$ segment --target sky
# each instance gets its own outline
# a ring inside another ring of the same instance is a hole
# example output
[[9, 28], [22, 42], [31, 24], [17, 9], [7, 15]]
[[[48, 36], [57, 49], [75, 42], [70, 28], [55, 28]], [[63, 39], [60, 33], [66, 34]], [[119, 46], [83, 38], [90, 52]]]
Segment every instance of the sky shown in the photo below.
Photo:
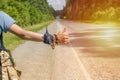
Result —
[[64, 7], [66, 3], [65, 4], [65, 0], [47, 0], [50, 6], [51, 4], [55, 10], [59, 10], [63, 9], [63, 5]]

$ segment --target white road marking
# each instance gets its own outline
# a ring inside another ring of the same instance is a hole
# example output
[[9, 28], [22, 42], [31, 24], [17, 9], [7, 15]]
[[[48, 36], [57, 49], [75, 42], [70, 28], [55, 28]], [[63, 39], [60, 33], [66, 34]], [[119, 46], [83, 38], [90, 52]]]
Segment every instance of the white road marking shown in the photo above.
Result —
[[89, 74], [85, 68], [83, 64], [80, 60], [78, 56], [76, 50], [75, 52], [74, 47], [73, 49], [71, 45], [71, 48], [77, 61], [79, 66], [81, 67], [81, 69], [83, 72], [86, 79], [87, 80], [92, 80], [92, 79]]

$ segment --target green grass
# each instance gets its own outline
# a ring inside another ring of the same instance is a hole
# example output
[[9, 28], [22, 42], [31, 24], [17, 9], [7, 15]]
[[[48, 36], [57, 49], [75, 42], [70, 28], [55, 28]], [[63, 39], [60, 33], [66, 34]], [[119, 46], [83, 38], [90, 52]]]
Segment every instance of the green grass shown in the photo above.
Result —
[[[13, 50], [21, 44], [22, 44], [26, 41], [21, 39], [20, 38], [13, 34], [9, 32], [3, 34], [4, 38], [3, 36], [5, 47], [10, 50]], [[26, 28], [23, 29], [29, 30], [35, 32], [37, 32], [42, 29], [54, 21], [49, 21], [47, 22], [46, 22], [39, 24], [31, 26], [27, 26]]]

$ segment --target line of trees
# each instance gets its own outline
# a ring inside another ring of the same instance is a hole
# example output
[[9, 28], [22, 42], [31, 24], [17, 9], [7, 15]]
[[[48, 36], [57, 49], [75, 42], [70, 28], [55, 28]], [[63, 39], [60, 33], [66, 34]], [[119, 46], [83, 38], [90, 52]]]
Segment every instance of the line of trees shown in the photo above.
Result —
[[0, 0], [0, 10], [5, 12], [7, 13], [16, 20], [16, 23], [22, 26], [32, 25], [35, 24], [50, 20], [53, 20], [54, 19], [53, 14], [54, 9], [48, 5], [47, 0]]
[[105, 21], [103, 20], [108, 21], [120, 21], [120, 7], [119, 3], [120, 5], [120, 0], [67, 0], [67, 5], [64, 9], [63, 13], [62, 14], [62, 18], [70, 19], [75, 20], [100, 20]]

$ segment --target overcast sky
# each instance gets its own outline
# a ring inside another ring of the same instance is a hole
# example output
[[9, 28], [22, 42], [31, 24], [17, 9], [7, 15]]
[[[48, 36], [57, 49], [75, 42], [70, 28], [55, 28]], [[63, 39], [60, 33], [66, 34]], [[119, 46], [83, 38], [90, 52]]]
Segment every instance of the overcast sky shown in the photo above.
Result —
[[63, 5], [64, 7], [66, 3], [65, 4], [65, 0], [47, 0], [50, 5], [52, 5], [55, 10], [59, 10], [63, 9]]

